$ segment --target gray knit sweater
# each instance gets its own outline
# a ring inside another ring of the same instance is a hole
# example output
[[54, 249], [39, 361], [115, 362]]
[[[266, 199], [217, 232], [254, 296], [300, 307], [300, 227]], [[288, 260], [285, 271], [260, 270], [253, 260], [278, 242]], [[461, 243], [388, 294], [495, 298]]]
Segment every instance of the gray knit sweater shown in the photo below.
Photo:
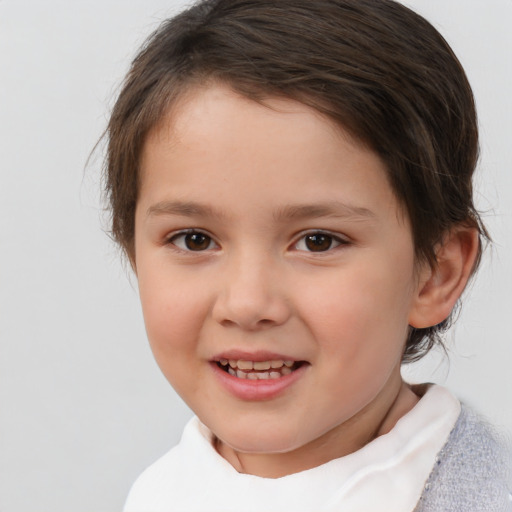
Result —
[[512, 512], [512, 502], [510, 492], [512, 488], [512, 478], [510, 454], [505, 447], [506, 443], [502, 442], [489, 425], [464, 405], [462, 411], [445, 445], [437, 457], [435, 466], [429, 477], [421, 498], [414, 512]]

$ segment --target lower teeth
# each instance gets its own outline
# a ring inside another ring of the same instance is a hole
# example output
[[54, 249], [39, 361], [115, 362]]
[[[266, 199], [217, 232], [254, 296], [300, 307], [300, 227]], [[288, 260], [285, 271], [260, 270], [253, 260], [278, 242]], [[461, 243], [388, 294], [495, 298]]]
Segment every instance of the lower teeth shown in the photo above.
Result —
[[241, 370], [236, 370], [230, 367], [229, 366], [227, 370], [230, 375], [243, 379], [256, 380], [266, 380], [277, 379], [283, 376], [290, 374], [292, 371], [292, 369], [285, 366], [278, 371], [262, 372], [245, 372]]

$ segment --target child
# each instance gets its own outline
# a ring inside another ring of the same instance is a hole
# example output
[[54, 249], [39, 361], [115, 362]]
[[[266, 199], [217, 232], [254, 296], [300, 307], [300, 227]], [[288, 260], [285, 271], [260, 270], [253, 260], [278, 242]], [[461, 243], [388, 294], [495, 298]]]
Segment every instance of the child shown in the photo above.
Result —
[[478, 154], [476, 114], [471, 90], [462, 68], [445, 41], [427, 21], [393, 0], [205, 0], [162, 25], [136, 57], [113, 111], [108, 129], [107, 186], [112, 212], [113, 234], [128, 256], [137, 277], [149, 341], [163, 374], [197, 415], [187, 426], [179, 445], [144, 472], [131, 489], [125, 512], [216, 511], [497, 511], [510, 510], [506, 457], [489, 428], [446, 390], [436, 385], [409, 386], [401, 379], [400, 364], [419, 359], [435, 345], [478, 262], [486, 231], [473, 205], [471, 180]]

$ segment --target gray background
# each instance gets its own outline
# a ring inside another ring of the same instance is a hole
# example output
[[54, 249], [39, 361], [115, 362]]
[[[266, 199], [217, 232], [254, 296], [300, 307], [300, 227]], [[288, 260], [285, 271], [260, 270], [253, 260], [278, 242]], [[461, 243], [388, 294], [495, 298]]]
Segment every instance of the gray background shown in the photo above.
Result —
[[[118, 252], [101, 229], [106, 225], [99, 198], [101, 157], [97, 154], [85, 169], [86, 158], [103, 130], [118, 86], [137, 47], [162, 18], [176, 11], [184, 2], [171, 0], [123, 1], [27, 1], [0, 0], [0, 512], [119, 512], [130, 485], [141, 470], [176, 442], [190, 413], [160, 374], [147, 346], [134, 280], [122, 265]], [[407, 2], [440, 28], [466, 67], [478, 103], [482, 133], [482, 150], [477, 198], [495, 240], [457, 326], [448, 340], [452, 350], [449, 364], [436, 354], [406, 372], [409, 380], [443, 382], [508, 432], [512, 433], [512, 408], [509, 397], [512, 389], [512, 344], [508, 325], [511, 317], [512, 259], [512, 58], [512, 0], [411, 0]]]

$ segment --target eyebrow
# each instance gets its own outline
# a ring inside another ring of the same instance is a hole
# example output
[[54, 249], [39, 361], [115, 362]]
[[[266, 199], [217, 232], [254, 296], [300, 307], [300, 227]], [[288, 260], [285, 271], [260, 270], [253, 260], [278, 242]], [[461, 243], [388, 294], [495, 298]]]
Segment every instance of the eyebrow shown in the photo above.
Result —
[[207, 217], [223, 219], [227, 216], [219, 210], [209, 206], [189, 201], [162, 201], [148, 208], [147, 213], [147, 217], [165, 215], [172, 215], [190, 217]]
[[[367, 208], [336, 201], [326, 202], [328, 203], [314, 204], [290, 204], [280, 208], [273, 214], [276, 221], [286, 221], [325, 217], [340, 218], [354, 220], [370, 220], [376, 217], [375, 213]], [[205, 217], [222, 220], [228, 217], [223, 211], [210, 206], [191, 201], [177, 201], [163, 201], [149, 207], [147, 211], [147, 217], [173, 215], [177, 216], [192, 217]]]
[[375, 213], [367, 208], [336, 201], [326, 203], [305, 205], [288, 205], [278, 210], [274, 216], [277, 220], [298, 220], [306, 218], [313, 218], [328, 217], [358, 220], [370, 220], [376, 217]]

